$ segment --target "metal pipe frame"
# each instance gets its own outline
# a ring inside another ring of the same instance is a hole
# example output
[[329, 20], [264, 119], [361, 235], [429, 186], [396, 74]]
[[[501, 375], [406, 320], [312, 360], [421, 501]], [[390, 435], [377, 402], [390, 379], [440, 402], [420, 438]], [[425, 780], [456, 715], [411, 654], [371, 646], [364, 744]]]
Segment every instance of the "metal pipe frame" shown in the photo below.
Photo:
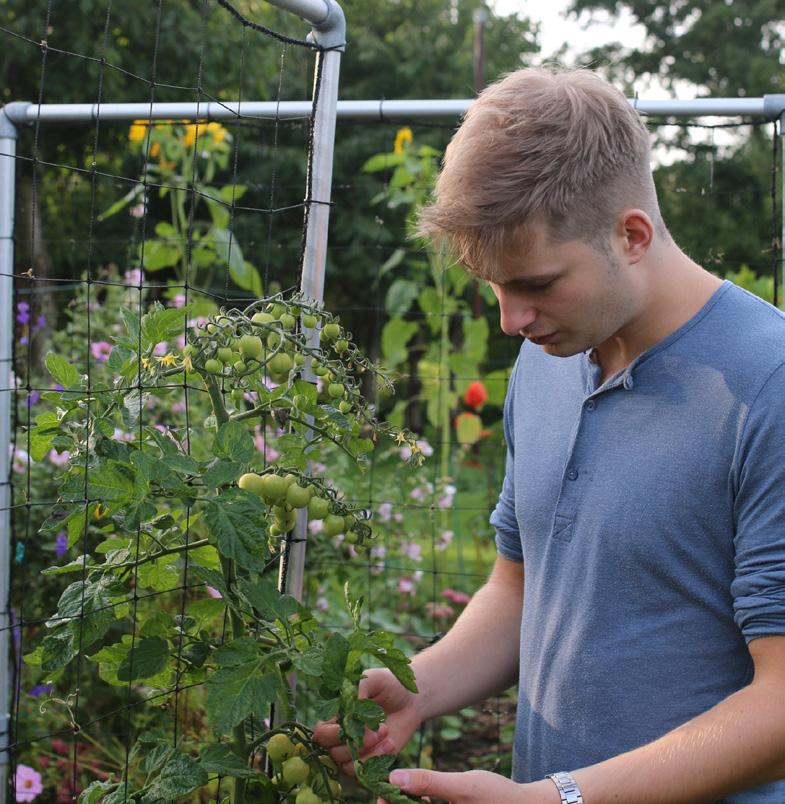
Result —
[[14, 246], [15, 174], [17, 129], [0, 108], [0, 787], [4, 799], [8, 779], [10, 732], [10, 706], [11, 680], [14, 676], [10, 662], [10, 641], [13, 627], [10, 604], [10, 575], [11, 457], [10, 452], [11, 442], [12, 361]]
[[[4, 107], [8, 118], [17, 125], [91, 122], [95, 120], [125, 122], [132, 120], [198, 119], [207, 121], [239, 119], [248, 120], [302, 120], [311, 118], [312, 101], [272, 102], [214, 102], [203, 103], [154, 103], [86, 104], [37, 104], [14, 102]], [[755, 117], [773, 121], [785, 114], [785, 93], [754, 98], [674, 100], [630, 100], [631, 105], [644, 115], [687, 118], [708, 116], [727, 117]], [[338, 119], [371, 120], [394, 120], [404, 118], [419, 118], [452, 120], [464, 114], [472, 103], [472, 99], [438, 100], [381, 100], [337, 101], [336, 110]]]

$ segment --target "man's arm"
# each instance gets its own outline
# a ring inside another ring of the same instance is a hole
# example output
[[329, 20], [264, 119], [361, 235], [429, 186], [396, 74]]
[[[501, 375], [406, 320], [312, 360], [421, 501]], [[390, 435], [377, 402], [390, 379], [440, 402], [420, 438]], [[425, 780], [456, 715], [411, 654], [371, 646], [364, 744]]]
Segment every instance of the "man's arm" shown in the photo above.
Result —
[[419, 692], [418, 696], [422, 720], [457, 711], [502, 691], [516, 683], [520, 658], [520, 633], [524, 578], [522, 564], [498, 556], [487, 581], [473, 597], [454, 625], [440, 641], [415, 656], [412, 661]]
[[[759, 786], [785, 777], [785, 636], [767, 636], [752, 641], [748, 646], [756, 669], [753, 681], [709, 710], [649, 744], [580, 770], [571, 771], [581, 790], [585, 804], [710, 804], [734, 792]], [[559, 796], [554, 785], [548, 780], [517, 784], [494, 774], [477, 771], [445, 774], [428, 771], [395, 771], [407, 792], [449, 799], [454, 804], [479, 804], [493, 800], [495, 804], [558, 804]], [[409, 774], [402, 780], [399, 774]]]

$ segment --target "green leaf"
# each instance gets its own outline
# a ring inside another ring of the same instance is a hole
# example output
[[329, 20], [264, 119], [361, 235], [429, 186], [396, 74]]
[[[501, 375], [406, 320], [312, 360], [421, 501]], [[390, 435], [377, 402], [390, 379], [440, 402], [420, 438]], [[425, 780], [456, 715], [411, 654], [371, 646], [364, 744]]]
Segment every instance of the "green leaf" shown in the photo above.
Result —
[[166, 636], [171, 632], [175, 625], [174, 620], [168, 612], [157, 610], [152, 613], [144, 622], [140, 629], [139, 633], [141, 637]]
[[119, 667], [117, 673], [118, 679], [124, 681], [132, 681], [149, 678], [157, 675], [164, 670], [170, 658], [168, 641], [159, 636], [153, 636], [142, 639], [136, 643], [133, 650], [129, 652]]
[[394, 318], [386, 323], [382, 331], [382, 350], [385, 363], [392, 368], [405, 361], [408, 355], [407, 345], [418, 329], [418, 324], [398, 318]]
[[382, 153], [373, 156], [365, 162], [362, 167], [362, 171], [367, 172], [377, 172], [383, 170], [388, 170], [403, 163], [404, 159], [404, 154]]
[[235, 560], [241, 568], [256, 571], [263, 570], [267, 556], [266, 537], [264, 530], [266, 522], [266, 510], [260, 500], [248, 492], [233, 489], [222, 494], [216, 500], [207, 502], [205, 518], [212, 538], [216, 541], [219, 552], [225, 557]]
[[139, 258], [142, 268], [149, 273], [155, 272], [175, 265], [181, 260], [182, 252], [180, 245], [162, 240], [158, 239], [152, 239], [144, 242], [139, 248]]
[[505, 399], [510, 375], [510, 371], [506, 369], [492, 371], [486, 375], [483, 380], [488, 396], [487, 404], [502, 407]]
[[177, 753], [162, 768], [159, 775], [151, 784], [142, 800], [142, 804], [158, 804], [162, 801], [172, 801], [178, 797], [183, 796], [208, 783], [208, 773], [198, 762], [187, 756]]
[[111, 600], [108, 593], [108, 580], [88, 581], [79, 580], [66, 587], [59, 600], [56, 614], [47, 623], [47, 627], [52, 628], [68, 623], [73, 625], [75, 634], [79, 635], [83, 649], [88, 647], [105, 634], [115, 619]]
[[148, 392], [135, 389], [128, 392], [123, 398], [123, 422], [128, 429], [132, 430], [136, 428], [140, 418], [146, 407], [147, 401], [151, 395]]
[[334, 632], [329, 637], [325, 646], [322, 679], [322, 687], [331, 690], [340, 690], [345, 676], [346, 666], [350, 648], [349, 642], [340, 633]]
[[221, 425], [215, 436], [213, 447], [213, 453], [219, 458], [223, 458], [231, 461], [248, 462], [254, 457], [255, 449], [253, 439], [245, 425], [236, 421], [230, 421]]
[[277, 620], [284, 622], [299, 611], [299, 605], [294, 597], [279, 592], [273, 580], [266, 575], [253, 582], [242, 578], [238, 583], [239, 591], [247, 601], [260, 615], [263, 619], [271, 622]]
[[81, 378], [77, 369], [68, 362], [65, 358], [50, 351], [46, 357], [45, 363], [47, 369], [56, 382], [68, 389], [79, 387], [81, 383]]
[[211, 725], [216, 730], [223, 733], [227, 732], [246, 718], [253, 715], [262, 723], [269, 714], [269, 707], [276, 699], [281, 690], [278, 674], [274, 672], [262, 673], [262, 661], [258, 656], [255, 660], [229, 667], [222, 668], [210, 675], [206, 681], [207, 695], [206, 708]]
[[37, 415], [35, 420], [36, 424], [29, 432], [30, 455], [33, 461], [41, 461], [47, 454], [51, 448], [55, 436], [59, 434], [60, 430], [59, 421], [56, 413], [50, 411]]
[[162, 341], [184, 334], [186, 318], [189, 311], [188, 307], [176, 308], [164, 308], [160, 303], [156, 302], [152, 310], [144, 315], [141, 322], [142, 348], [145, 350], [153, 347]]
[[259, 652], [259, 647], [257, 642], [250, 637], [239, 637], [223, 645], [214, 651], [214, 660], [220, 667], [232, 667], [236, 666], [257, 660]]
[[106, 781], [94, 781], [80, 793], [78, 800], [78, 804], [98, 804], [109, 791], [118, 786], [118, 782]]
[[206, 746], [200, 751], [199, 762], [207, 773], [243, 778], [248, 778], [258, 775], [259, 772], [247, 766], [246, 762], [231, 750], [229, 745], [223, 743]]
[[349, 642], [352, 652], [368, 653], [387, 667], [404, 687], [413, 693], [417, 692], [416, 682], [409, 658], [398, 648], [394, 647], [394, 639], [392, 635], [386, 632], [374, 632], [366, 633], [360, 630], [355, 630], [350, 637]]
[[260, 275], [251, 262], [243, 261], [241, 268], [233, 263], [229, 265], [229, 272], [232, 279], [240, 288], [248, 291], [256, 298], [263, 296], [263, 287]]
[[41, 642], [41, 667], [44, 672], [50, 672], [64, 667], [78, 654], [78, 641], [70, 629], [64, 629], [46, 636]]
[[464, 337], [462, 351], [469, 359], [477, 363], [481, 362], [485, 359], [487, 352], [487, 345], [489, 334], [489, 327], [487, 319], [484, 317], [479, 318], [468, 318], [463, 320], [463, 331]]
[[403, 260], [406, 255], [406, 250], [402, 248], [398, 248], [392, 253], [379, 269], [376, 276], [375, 282], [378, 282], [387, 273], [398, 266]]
[[[228, 598], [229, 594], [223, 574], [221, 572], [196, 564], [189, 564], [189, 573], [204, 581], [208, 585], [218, 590], [224, 599]], [[221, 601], [215, 601], [217, 604]]]
[[244, 464], [224, 460], [216, 459], [209, 466], [202, 477], [203, 482], [207, 488], [215, 489], [232, 483], [242, 475], [245, 469]]
[[179, 585], [180, 577], [180, 571], [176, 565], [177, 555], [168, 555], [156, 560], [140, 565], [137, 569], [137, 583], [139, 587], [156, 591], [163, 592], [175, 589]]
[[481, 418], [472, 412], [462, 412], [455, 418], [456, 438], [459, 444], [475, 444], [480, 438], [483, 427]]
[[384, 305], [385, 310], [388, 314], [393, 315], [401, 316], [405, 314], [409, 311], [414, 300], [418, 297], [419, 287], [417, 283], [411, 280], [403, 278], [398, 278], [393, 281], [387, 292]]
[[88, 563], [91, 557], [88, 555], [81, 555], [66, 565], [58, 566], [52, 566], [45, 569], [41, 570], [41, 574], [49, 576], [64, 574], [77, 571], [82, 572], [86, 567], [91, 568], [98, 565]]

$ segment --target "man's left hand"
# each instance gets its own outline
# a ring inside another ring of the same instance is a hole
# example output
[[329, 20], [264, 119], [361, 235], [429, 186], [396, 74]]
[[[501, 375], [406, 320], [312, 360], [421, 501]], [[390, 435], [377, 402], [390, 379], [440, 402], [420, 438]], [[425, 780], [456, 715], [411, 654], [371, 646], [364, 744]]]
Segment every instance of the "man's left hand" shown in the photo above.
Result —
[[490, 772], [477, 770], [450, 773], [419, 769], [397, 769], [390, 774], [390, 782], [400, 787], [404, 793], [448, 801], [452, 804], [531, 804], [558, 804], [559, 796], [555, 786], [548, 780], [531, 784], [518, 784], [503, 776]]

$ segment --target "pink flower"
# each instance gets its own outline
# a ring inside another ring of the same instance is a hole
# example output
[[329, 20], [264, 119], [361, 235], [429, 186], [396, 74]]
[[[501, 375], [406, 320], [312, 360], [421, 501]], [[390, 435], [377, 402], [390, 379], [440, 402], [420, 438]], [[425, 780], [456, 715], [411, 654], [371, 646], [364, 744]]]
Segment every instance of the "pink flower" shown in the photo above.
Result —
[[390, 521], [392, 512], [392, 504], [388, 502], [384, 502], [379, 505], [378, 510], [378, 514], [379, 522], [383, 522], [382, 523]]
[[413, 542], [404, 542], [402, 545], [402, 549], [405, 555], [410, 559], [416, 561], [422, 561], [422, 546]]
[[315, 535], [323, 531], [324, 525], [322, 520], [311, 520], [308, 524], [308, 528], [311, 533]]
[[321, 596], [316, 599], [315, 605], [316, 609], [322, 611], [327, 611], [329, 607], [328, 599], [324, 596]]
[[[420, 451], [424, 457], [430, 457], [433, 453], [433, 447], [425, 440], [417, 440], [416, 444]], [[400, 453], [402, 460], [407, 461], [411, 458], [412, 454], [410, 447], [401, 447]]]
[[17, 447], [13, 453], [12, 470], [18, 474], [25, 474], [28, 468], [33, 462], [29, 455], [29, 453], [20, 447]]
[[49, 461], [53, 464], [57, 466], [62, 466], [68, 463], [70, 456], [70, 452], [66, 451], [59, 453], [53, 448], [49, 451], [48, 455]]
[[398, 593], [413, 595], [414, 593], [414, 583], [412, 578], [408, 577], [404, 577], [399, 579], [397, 586]]
[[40, 773], [30, 767], [23, 764], [18, 764], [16, 772], [15, 781], [17, 802], [28, 802], [32, 801], [43, 792], [43, 786]]
[[463, 605], [467, 604], [471, 600], [471, 596], [463, 592], [462, 592], [449, 588], [442, 591], [442, 596], [456, 604]]
[[218, 599], [222, 599], [222, 594], [218, 590], [211, 586], [207, 585], [206, 586], [207, 591], [211, 598]]
[[172, 306], [176, 308], [180, 308], [185, 307], [186, 299], [184, 294], [176, 294], [172, 300]]
[[141, 269], [137, 268], [126, 272], [124, 276], [124, 281], [127, 286], [140, 287], [143, 281], [143, 274]]
[[158, 342], [154, 348], [154, 354], [157, 356], [163, 356], [169, 351], [169, 346], [167, 341]]
[[435, 549], [441, 551], [445, 550], [449, 546], [453, 539], [454, 535], [453, 531], [447, 530], [442, 532], [439, 536], [438, 540], [435, 545]]
[[425, 604], [425, 611], [435, 619], [448, 619], [452, 617], [455, 612], [453, 608], [447, 604], [429, 602]]
[[145, 213], [145, 207], [144, 203], [139, 203], [129, 208], [129, 212], [132, 217], [137, 218], [142, 218]]
[[178, 401], [171, 404], [170, 408], [171, 412], [177, 413], [181, 412], [185, 412], [186, 408], [186, 404], [182, 401]]
[[112, 350], [112, 345], [105, 341], [98, 341], [91, 344], [91, 349], [94, 359], [101, 363], [105, 362], [108, 358]]
[[446, 485], [443, 491], [443, 495], [438, 500], [437, 504], [440, 509], [444, 509], [452, 507], [453, 501], [456, 491], [456, 487], [452, 485]]
[[327, 468], [325, 464], [318, 462], [313, 462], [311, 466], [311, 474], [314, 476], [319, 476], [325, 472]]

